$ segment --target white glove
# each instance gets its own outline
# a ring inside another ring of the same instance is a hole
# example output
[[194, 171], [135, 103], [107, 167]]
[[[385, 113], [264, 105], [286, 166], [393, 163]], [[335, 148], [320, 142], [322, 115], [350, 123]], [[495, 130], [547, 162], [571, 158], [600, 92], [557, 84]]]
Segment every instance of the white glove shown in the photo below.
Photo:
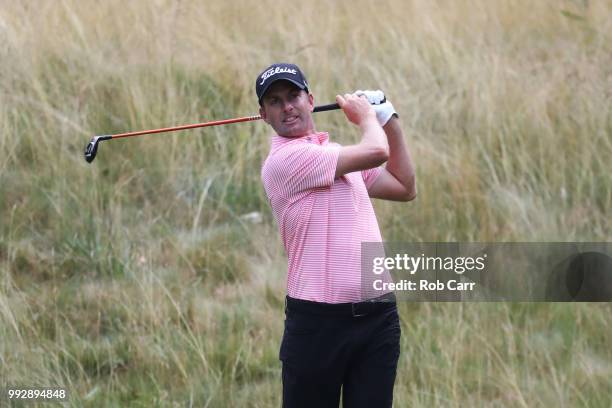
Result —
[[377, 119], [381, 126], [384, 126], [390, 119], [393, 115], [398, 116], [392, 104], [387, 99], [385, 102], [385, 96], [382, 90], [364, 90], [357, 90], [354, 95], [360, 96], [362, 95], [366, 97], [368, 101], [373, 107], [376, 113]]

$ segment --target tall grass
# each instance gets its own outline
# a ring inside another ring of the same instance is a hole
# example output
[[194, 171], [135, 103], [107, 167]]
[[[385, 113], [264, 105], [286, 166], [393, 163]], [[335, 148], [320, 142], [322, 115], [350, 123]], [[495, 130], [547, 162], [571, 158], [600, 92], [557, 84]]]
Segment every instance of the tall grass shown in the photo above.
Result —
[[[241, 124], [103, 143], [93, 164], [86, 164], [81, 153], [90, 136], [255, 114], [254, 77], [269, 63], [280, 60], [297, 62], [306, 72], [317, 103], [330, 103], [337, 93], [370, 88], [384, 89], [400, 115], [417, 168], [419, 198], [410, 204], [375, 202], [384, 239], [410, 241], [611, 241], [612, 172], [612, 4], [608, 1], [426, 1], [280, 2], [108, 1], [0, 1], [0, 386], [67, 386], [70, 406], [279, 406], [280, 366], [277, 357], [282, 328], [285, 258], [258, 172], [267, 152], [270, 130], [262, 123]], [[612, 351], [608, 342], [612, 329], [609, 304], [403, 304], [402, 311], [403, 346], [396, 391], [397, 406], [610, 406]], [[357, 140], [358, 134], [338, 112], [317, 114], [316, 125], [342, 144]], [[256, 211], [264, 215], [260, 224], [241, 216]]]

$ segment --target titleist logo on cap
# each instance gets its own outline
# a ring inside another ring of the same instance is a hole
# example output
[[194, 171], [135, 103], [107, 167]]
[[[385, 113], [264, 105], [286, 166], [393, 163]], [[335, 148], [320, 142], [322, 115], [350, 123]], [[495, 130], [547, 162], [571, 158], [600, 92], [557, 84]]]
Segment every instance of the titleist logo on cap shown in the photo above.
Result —
[[271, 68], [264, 72], [261, 76], [262, 80], [261, 79], [260, 85], [264, 85], [262, 84], [270, 77], [277, 74], [282, 73], [289, 73], [295, 75], [297, 75], [297, 71], [294, 69], [286, 67], [274, 67], [276, 68]]

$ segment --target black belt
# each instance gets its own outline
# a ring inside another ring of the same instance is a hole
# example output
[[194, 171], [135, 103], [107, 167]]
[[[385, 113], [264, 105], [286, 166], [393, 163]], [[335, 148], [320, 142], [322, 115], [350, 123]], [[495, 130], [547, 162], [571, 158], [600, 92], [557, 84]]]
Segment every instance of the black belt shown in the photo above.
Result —
[[394, 292], [390, 292], [378, 297], [361, 302], [349, 303], [322, 303], [293, 298], [286, 296], [285, 305], [285, 311], [293, 311], [319, 315], [336, 316], [358, 317], [380, 313], [396, 307], [396, 298]]

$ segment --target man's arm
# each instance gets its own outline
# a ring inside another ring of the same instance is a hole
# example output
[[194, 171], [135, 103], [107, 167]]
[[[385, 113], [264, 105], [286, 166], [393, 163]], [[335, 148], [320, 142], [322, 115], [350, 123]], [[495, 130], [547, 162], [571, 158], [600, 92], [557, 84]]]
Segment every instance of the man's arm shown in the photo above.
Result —
[[389, 146], [388, 139], [383, 129], [378, 122], [375, 111], [365, 97], [360, 97], [353, 94], [347, 94], [343, 96], [337, 95], [336, 100], [345, 113], [349, 121], [359, 126], [362, 136], [360, 143], [353, 145], [341, 147], [336, 168], [335, 179], [347, 173], [378, 167], [386, 161], [389, 157]]
[[392, 117], [383, 127], [388, 141], [390, 154], [386, 166], [374, 182], [368, 189], [369, 197], [398, 201], [409, 201], [414, 199], [417, 193], [415, 172], [411, 157], [404, 140], [404, 135], [397, 117]]

